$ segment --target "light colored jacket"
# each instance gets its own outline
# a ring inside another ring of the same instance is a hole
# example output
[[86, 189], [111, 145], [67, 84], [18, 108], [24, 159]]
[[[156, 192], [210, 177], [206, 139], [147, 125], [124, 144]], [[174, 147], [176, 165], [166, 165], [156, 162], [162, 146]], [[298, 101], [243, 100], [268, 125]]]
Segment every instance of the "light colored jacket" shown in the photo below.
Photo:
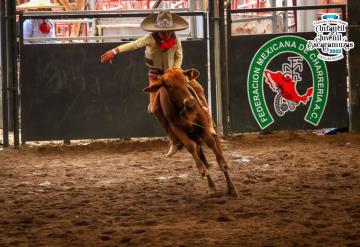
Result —
[[144, 47], [146, 47], [145, 51], [145, 55], [146, 65], [151, 68], [160, 69], [166, 70], [167, 68], [174, 67], [181, 68], [183, 57], [181, 42], [178, 36], [175, 37], [177, 41], [173, 48], [169, 49], [162, 53], [160, 46], [156, 42], [155, 38], [150, 34], [148, 34], [132, 42], [121, 45], [117, 47], [118, 52], [121, 53], [129, 51], [138, 49]]
[[[46, 20], [40, 19], [28, 19], [24, 21], [23, 26], [23, 35], [24, 39], [28, 38], [55, 37], [55, 31], [54, 24], [51, 20], [47, 19]], [[46, 21], [50, 27], [50, 31], [48, 34], [44, 34], [41, 32], [39, 27], [42, 22]], [[38, 42], [33, 42], [36, 43], [54, 43], [53, 39], [52, 41]], [[24, 41], [24, 43], [34, 43], [31, 41]]]

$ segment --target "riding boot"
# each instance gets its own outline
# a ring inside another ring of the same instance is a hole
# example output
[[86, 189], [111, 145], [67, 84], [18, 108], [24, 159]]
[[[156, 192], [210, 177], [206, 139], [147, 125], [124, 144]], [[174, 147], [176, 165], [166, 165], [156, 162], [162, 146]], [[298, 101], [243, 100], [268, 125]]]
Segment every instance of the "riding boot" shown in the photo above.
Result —
[[217, 135], [217, 133], [214, 127], [214, 124], [211, 116], [209, 112], [209, 110], [207, 106], [207, 102], [204, 93], [200, 84], [194, 80], [191, 81], [187, 80], [190, 91], [194, 93], [193, 94], [197, 100], [198, 104], [199, 104], [206, 114], [208, 118], [209, 127], [210, 129], [210, 133], [215, 136]]
[[178, 150], [178, 146], [170, 137], [170, 146], [168, 151], [166, 155], [166, 157], [170, 157], [174, 155]]
[[215, 129], [215, 125], [209, 112], [207, 107], [203, 106], [202, 105], [202, 109], [205, 111], [208, 118], [209, 125], [210, 131], [211, 134], [215, 136], [217, 136], [218, 135]]
[[160, 124], [165, 130], [170, 140], [170, 146], [168, 151], [166, 155], [166, 157], [170, 157], [174, 155], [182, 146], [182, 144], [174, 135], [171, 130], [168, 122], [165, 118], [161, 109], [159, 106], [157, 95], [156, 95], [148, 107], [148, 111], [155, 116]]
[[210, 126], [210, 133], [215, 136], [217, 136], [218, 135], [214, 127], [214, 122], [213, 124], [212, 120], [209, 121], [211, 121]]

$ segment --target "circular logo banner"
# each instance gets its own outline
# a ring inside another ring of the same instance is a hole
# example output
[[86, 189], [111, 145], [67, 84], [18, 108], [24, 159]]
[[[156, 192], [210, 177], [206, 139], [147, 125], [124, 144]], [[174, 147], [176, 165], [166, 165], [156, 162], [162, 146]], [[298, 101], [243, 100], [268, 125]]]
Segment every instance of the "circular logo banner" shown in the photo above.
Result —
[[[254, 56], [250, 65], [247, 82], [248, 98], [252, 112], [260, 128], [264, 129], [274, 123], [274, 119], [270, 112], [265, 99], [264, 89], [264, 85], [267, 86], [276, 94], [274, 100], [274, 111], [280, 117], [289, 112], [295, 111], [298, 106], [302, 105], [309, 107], [303, 120], [317, 127], [321, 119], [325, 109], [327, 101], [329, 88], [327, 67], [325, 62], [318, 58], [319, 52], [316, 50], [309, 50], [306, 48], [307, 44], [307, 40], [297, 36], [286, 35], [274, 38], [263, 45]], [[312, 75], [312, 86], [308, 87], [303, 94], [298, 93], [297, 85], [302, 82], [301, 72], [303, 71], [303, 64], [304, 60], [308, 65]], [[275, 71], [268, 69], [269, 64], [274, 58], [285, 54], [289, 63], [284, 63], [279, 70]]]

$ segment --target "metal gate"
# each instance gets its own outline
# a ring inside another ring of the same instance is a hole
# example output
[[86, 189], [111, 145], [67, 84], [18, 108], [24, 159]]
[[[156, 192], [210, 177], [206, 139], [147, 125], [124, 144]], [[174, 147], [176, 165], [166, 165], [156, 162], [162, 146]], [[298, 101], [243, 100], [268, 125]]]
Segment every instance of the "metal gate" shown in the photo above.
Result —
[[[103, 138], [158, 136], [163, 134], [154, 118], [147, 113], [148, 96], [141, 91], [146, 85], [146, 70], [143, 60], [142, 51], [119, 55], [112, 65], [99, 63], [99, 58], [102, 53], [120, 43], [87, 43], [24, 45], [20, 38], [21, 128], [22, 141], [41, 140], [61, 140]], [[210, 71], [212, 89], [211, 93], [212, 105], [223, 109], [216, 112], [223, 120], [224, 133], [232, 133], [265, 130], [282, 130], [313, 129], [329, 127], [349, 127], [348, 119], [346, 58], [336, 62], [321, 62], [314, 59], [317, 54], [304, 52], [304, 40], [314, 39], [314, 33], [301, 33], [237, 36], [231, 36], [231, 14], [250, 12], [302, 10], [324, 8], [320, 6], [302, 6], [296, 7], [226, 10], [228, 26], [224, 26], [223, 18], [210, 18], [210, 24], [217, 20], [221, 25], [220, 31], [227, 27], [227, 69], [222, 70], [221, 83], [216, 82], [216, 88], [221, 87], [222, 93], [215, 92], [215, 70]], [[201, 73], [200, 80], [207, 92], [208, 75], [207, 14], [202, 12], [179, 13], [183, 16], [200, 16], [203, 20], [204, 38], [183, 41], [184, 59], [183, 68], [197, 68]], [[65, 14], [58, 13], [48, 16], [29, 14], [20, 17], [20, 28], [24, 18], [33, 18], [50, 17], [55, 19], [70, 18], [102, 18], [138, 16], [143, 17], [149, 13], [79, 13]], [[278, 90], [279, 81], [291, 85], [292, 93], [290, 98]], [[210, 56], [218, 46], [210, 37]], [[345, 12], [346, 5], [333, 5], [326, 8], [340, 8]], [[14, 126], [16, 140], [18, 125]], [[14, 113], [15, 125], [18, 121]], [[16, 110], [16, 96], [14, 105]]]
[[[21, 133], [22, 141], [45, 140], [59, 140], [109, 138], [161, 136], [164, 134], [153, 116], [147, 113], [148, 97], [142, 90], [147, 84], [147, 70], [144, 63], [143, 49], [118, 55], [112, 64], [100, 64], [100, 55], [116, 46], [121, 42], [116, 43], [92, 43], [21, 45], [20, 49], [21, 65], [21, 76], [20, 80], [21, 92]], [[200, 81], [207, 89], [207, 44], [205, 31], [203, 39], [182, 41], [184, 55], [183, 68], [197, 68], [200, 72]], [[183, 13], [180, 15], [191, 16], [199, 15], [205, 18], [205, 13]], [[121, 17], [125, 14], [112, 14], [110, 17]], [[99, 15], [86, 15], [86, 17], [99, 17]], [[144, 13], [136, 16], [145, 16], [148, 14]], [[31, 16], [31, 18], [39, 18], [39, 16]], [[109, 14], [101, 16], [102, 17], [109, 17]], [[130, 13], [125, 16], [135, 16]], [[67, 17], [58, 15], [57, 18]]]
[[[347, 86], [346, 59], [335, 62], [325, 62], [317, 58], [317, 50], [310, 51], [306, 49], [307, 40], [314, 39], [314, 33], [292, 33], [260, 35], [252, 35], [232, 36], [230, 27], [228, 33], [228, 52], [229, 122], [230, 132], [245, 132], [265, 130], [286, 130], [315, 129], [331, 127], [348, 127]], [[247, 12], [245, 10], [231, 10], [227, 16], [231, 19], [231, 13]], [[271, 11], [270, 7], [262, 11]]]

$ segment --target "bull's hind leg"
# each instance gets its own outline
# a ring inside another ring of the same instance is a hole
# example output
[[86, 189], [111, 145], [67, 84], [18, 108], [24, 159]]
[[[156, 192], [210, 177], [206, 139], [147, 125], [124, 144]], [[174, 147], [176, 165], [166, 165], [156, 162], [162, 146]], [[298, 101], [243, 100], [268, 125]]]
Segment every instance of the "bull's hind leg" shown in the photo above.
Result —
[[234, 185], [233, 184], [232, 180], [228, 172], [228, 168], [229, 168], [224, 158], [222, 151], [221, 152], [220, 142], [217, 136], [208, 135], [204, 140], [207, 146], [211, 149], [212, 149], [216, 157], [218, 165], [223, 172], [225, 176], [227, 185], [227, 192], [228, 194], [233, 196], [237, 196], [237, 193]]
[[[200, 158], [204, 163], [207, 169], [209, 170], [211, 166], [206, 159], [205, 154], [204, 156], [203, 150], [200, 144], [197, 145], [198, 154]], [[207, 176], [208, 185], [210, 190], [210, 195], [216, 195], [216, 188], [215, 184], [210, 175], [210, 171]]]

